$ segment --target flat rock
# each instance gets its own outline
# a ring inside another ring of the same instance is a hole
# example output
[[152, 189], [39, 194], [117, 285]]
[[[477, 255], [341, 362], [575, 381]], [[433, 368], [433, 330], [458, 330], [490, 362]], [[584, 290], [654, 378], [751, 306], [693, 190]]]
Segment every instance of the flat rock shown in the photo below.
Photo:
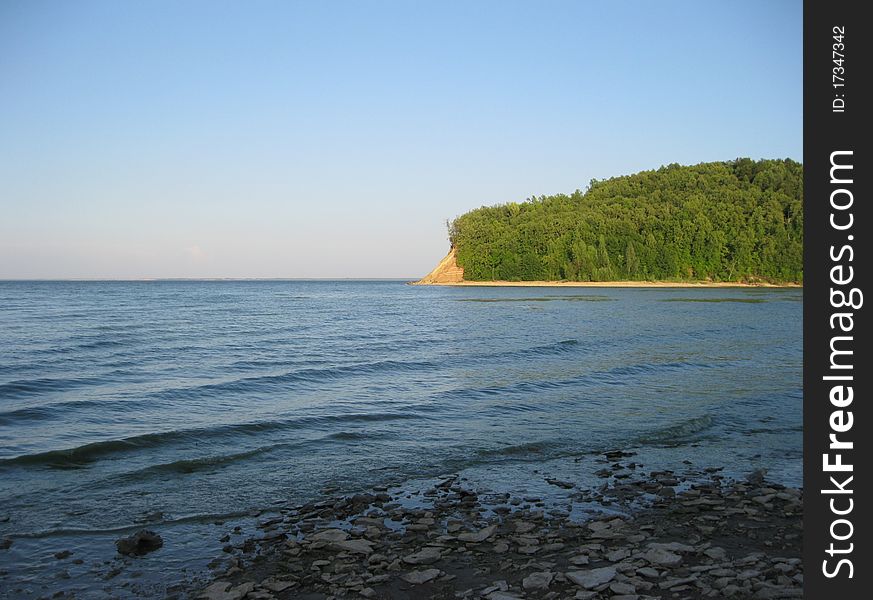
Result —
[[677, 553], [690, 553], [695, 552], [695, 547], [677, 542], [661, 543], [653, 542], [648, 544], [649, 548], [659, 549]]
[[497, 529], [497, 525], [492, 525], [475, 532], [466, 532], [459, 534], [457, 539], [462, 542], [479, 543], [484, 541], [493, 535]]
[[660, 566], [673, 567], [679, 565], [682, 561], [682, 556], [661, 548], [651, 548], [640, 556], [651, 564]]
[[628, 583], [620, 582], [612, 582], [609, 587], [610, 591], [617, 595], [632, 595], [636, 593], [636, 587]]
[[219, 581], [212, 584], [203, 590], [198, 597], [204, 600], [240, 600], [254, 590], [254, 583], [248, 582], [239, 585], [235, 587], [231, 587], [231, 583]]
[[425, 583], [434, 579], [440, 574], [440, 569], [430, 568], [432, 569], [416, 570], [401, 575], [401, 579], [408, 583], [417, 585]]
[[703, 553], [708, 557], [720, 561], [725, 559], [727, 554], [724, 548], [718, 547], [707, 548]]
[[636, 574], [649, 578], [657, 578], [661, 575], [658, 570], [651, 567], [644, 567], [636, 570]]
[[568, 572], [564, 576], [575, 584], [587, 589], [592, 589], [609, 582], [613, 580], [616, 575], [616, 569], [613, 567], [602, 567], [600, 568]]
[[349, 533], [339, 529], [329, 529], [318, 532], [310, 537], [312, 541], [336, 542], [348, 540], [349, 536]]
[[554, 573], [550, 572], [534, 572], [523, 579], [522, 585], [525, 590], [534, 590], [547, 589], [554, 578]]
[[536, 524], [524, 521], [518, 521], [515, 525], [515, 529], [516, 533], [520, 534], [524, 534], [530, 532], [536, 528]]
[[332, 543], [331, 547], [336, 550], [350, 552], [356, 554], [370, 555], [373, 551], [372, 542], [362, 539], [353, 539], [351, 540], [345, 540]]
[[410, 564], [431, 564], [437, 561], [442, 557], [439, 548], [428, 546], [415, 553], [403, 557], [403, 562]]
[[613, 551], [607, 554], [606, 557], [610, 562], [619, 562], [631, 555], [630, 553], [626, 548], [622, 548]]
[[294, 582], [290, 581], [278, 580], [267, 580], [262, 582], [261, 581], [261, 586], [273, 592], [279, 593], [293, 586]]

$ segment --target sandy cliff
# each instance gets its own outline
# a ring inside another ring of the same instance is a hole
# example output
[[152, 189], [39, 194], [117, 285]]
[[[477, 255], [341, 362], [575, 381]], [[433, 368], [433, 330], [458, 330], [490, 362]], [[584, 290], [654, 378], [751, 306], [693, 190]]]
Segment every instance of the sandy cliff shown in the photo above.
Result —
[[445, 256], [433, 270], [415, 284], [454, 284], [463, 282], [464, 269], [457, 265], [456, 256], [456, 251], [453, 247], [449, 253]]

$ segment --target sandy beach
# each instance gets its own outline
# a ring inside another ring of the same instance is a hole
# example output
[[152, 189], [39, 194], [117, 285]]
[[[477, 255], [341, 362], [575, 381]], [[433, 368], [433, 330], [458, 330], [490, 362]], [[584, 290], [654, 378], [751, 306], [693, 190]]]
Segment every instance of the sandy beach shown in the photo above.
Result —
[[620, 281], [598, 282], [590, 281], [586, 282], [568, 281], [473, 281], [441, 282], [422, 282], [411, 282], [414, 285], [469, 287], [571, 287], [594, 288], [731, 288], [803, 288], [802, 284], [792, 283], [781, 283], [777, 284], [765, 283], [717, 282], [680, 282], [658, 281]]

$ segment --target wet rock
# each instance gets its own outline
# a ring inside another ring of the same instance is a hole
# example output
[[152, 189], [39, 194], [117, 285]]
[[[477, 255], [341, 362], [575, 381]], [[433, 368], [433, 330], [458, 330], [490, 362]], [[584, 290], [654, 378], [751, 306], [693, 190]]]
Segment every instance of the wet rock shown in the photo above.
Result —
[[410, 564], [431, 564], [438, 561], [441, 557], [441, 553], [439, 548], [428, 546], [415, 553], [403, 557], [403, 562]]
[[539, 590], [548, 588], [554, 578], [555, 574], [551, 572], [534, 572], [523, 579], [522, 586], [525, 590]]
[[483, 542], [494, 534], [497, 528], [497, 525], [492, 525], [475, 532], [466, 532], [459, 534], [457, 539], [462, 542], [477, 543]]
[[156, 550], [163, 546], [163, 541], [161, 536], [149, 530], [141, 530], [133, 535], [117, 540], [116, 545], [117, 550], [120, 554], [140, 556]]
[[688, 577], [686, 578], [673, 578], [662, 581], [658, 585], [661, 589], [666, 590], [676, 588], [690, 583], [694, 583], [697, 579], [696, 577]]
[[613, 567], [603, 567], [581, 571], [574, 571], [565, 573], [566, 578], [575, 584], [586, 589], [592, 589], [609, 582], [615, 578], [617, 570]]
[[250, 582], [244, 583], [232, 588], [231, 582], [219, 581], [212, 584], [202, 591], [198, 598], [205, 600], [240, 600], [254, 590], [254, 584]]
[[430, 568], [432, 569], [420, 570], [413, 570], [400, 576], [402, 580], [415, 585], [426, 583], [434, 579], [440, 575], [440, 569]]
[[370, 555], [373, 551], [373, 547], [372, 542], [362, 539], [351, 539], [332, 543], [331, 546], [334, 550], [349, 552], [355, 554]]
[[551, 485], [565, 489], [571, 489], [575, 487], [573, 483], [551, 478], [545, 478], [545, 481]]
[[9, 548], [13, 545], [13, 541], [10, 537], [6, 537], [1, 540], [0, 541], [0, 549], [4, 550]]
[[260, 585], [264, 588], [273, 592], [280, 593], [291, 587], [295, 585], [295, 582], [291, 581], [283, 580], [272, 580], [268, 580], [262, 581]]
[[338, 542], [347, 540], [350, 537], [348, 532], [338, 529], [326, 529], [315, 534], [310, 537], [311, 541], [318, 542]]
[[64, 550], [54, 554], [54, 557], [59, 560], [62, 560], [67, 558], [73, 554], [70, 550]]
[[497, 542], [493, 547], [492, 552], [496, 554], [503, 554], [509, 551], [509, 545], [504, 542]]
[[632, 595], [636, 593], [636, 587], [628, 583], [620, 582], [612, 582], [609, 587], [611, 592], [616, 595]]
[[606, 559], [611, 562], [619, 562], [630, 556], [630, 551], [625, 548], [621, 548], [611, 552], [606, 555]]
[[726, 552], [723, 548], [717, 547], [712, 547], [704, 550], [704, 554], [708, 557], [718, 561], [723, 561], [726, 557]]
[[678, 542], [661, 543], [653, 542], [647, 545], [651, 549], [658, 549], [676, 553], [693, 553], [696, 549], [692, 546]]
[[755, 470], [748, 475], [746, 481], [751, 484], [755, 486], [759, 486], [763, 484], [767, 469], [761, 468]]
[[651, 567], [644, 567], [636, 570], [636, 574], [652, 579], [657, 578], [660, 576], [659, 572], [655, 569]]
[[533, 523], [522, 521], [518, 521], [515, 525], [515, 532], [519, 534], [524, 534], [533, 531], [537, 526]]
[[682, 561], [682, 556], [661, 548], [650, 548], [648, 551], [641, 555], [641, 558], [654, 565], [669, 567], [674, 567], [679, 565]]

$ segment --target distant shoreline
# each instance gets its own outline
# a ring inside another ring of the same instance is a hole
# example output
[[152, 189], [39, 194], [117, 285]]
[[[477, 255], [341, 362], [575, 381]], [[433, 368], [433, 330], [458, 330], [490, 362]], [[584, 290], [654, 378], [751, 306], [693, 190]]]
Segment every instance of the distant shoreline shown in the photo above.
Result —
[[411, 285], [434, 286], [471, 287], [573, 287], [622, 288], [793, 288], [802, 289], [803, 285], [796, 283], [753, 283], [731, 282], [679, 282], [655, 281], [498, 281], [424, 282], [410, 282]]
[[605, 281], [547, 281], [543, 280], [529, 281], [488, 280], [474, 281], [464, 279], [464, 269], [457, 264], [457, 249], [452, 247], [449, 252], [432, 271], [417, 281], [409, 281], [410, 285], [493, 287], [581, 287], [604, 288], [803, 288], [802, 284], [791, 282], [780, 283], [758, 282], [754, 283], [699, 281], [625, 281], [621, 280]]

